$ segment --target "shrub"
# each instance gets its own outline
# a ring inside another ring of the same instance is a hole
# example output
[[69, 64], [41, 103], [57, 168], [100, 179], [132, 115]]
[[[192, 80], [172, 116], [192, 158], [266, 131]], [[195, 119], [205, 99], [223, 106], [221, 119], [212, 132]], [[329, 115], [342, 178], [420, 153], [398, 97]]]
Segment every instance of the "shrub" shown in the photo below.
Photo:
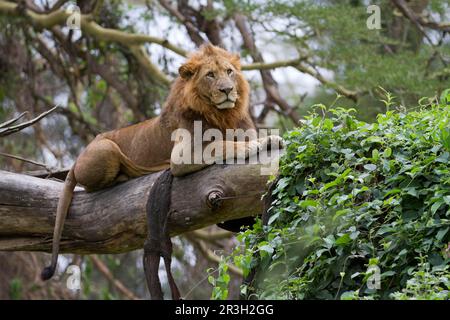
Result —
[[[338, 108], [326, 111], [323, 106], [318, 106], [321, 115], [315, 113], [306, 118], [301, 127], [285, 134], [286, 150], [280, 161], [279, 176], [274, 191], [268, 227], [258, 221], [252, 229], [241, 233], [239, 237], [244, 246], [243, 250], [236, 250], [232, 257], [247, 275], [252, 268], [256, 268], [256, 276], [252, 286], [242, 285], [243, 294], [252, 293], [252, 298], [265, 299], [358, 299], [449, 298], [449, 270], [447, 266], [450, 259], [449, 239], [450, 233], [450, 105], [450, 93], [441, 97], [441, 103], [421, 107], [409, 113], [393, 111], [378, 115], [376, 123], [359, 122], [352, 114], [353, 110]], [[424, 290], [431, 283], [440, 283], [437, 291], [429, 297]]]
[[437, 270], [437, 268], [430, 269], [429, 263], [422, 262], [419, 266], [419, 270], [414, 272], [411, 278], [407, 281], [406, 288], [402, 289], [402, 291], [391, 294], [392, 298], [399, 300], [417, 299], [422, 300], [450, 300], [450, 273], [448, 264], [443, 270]]

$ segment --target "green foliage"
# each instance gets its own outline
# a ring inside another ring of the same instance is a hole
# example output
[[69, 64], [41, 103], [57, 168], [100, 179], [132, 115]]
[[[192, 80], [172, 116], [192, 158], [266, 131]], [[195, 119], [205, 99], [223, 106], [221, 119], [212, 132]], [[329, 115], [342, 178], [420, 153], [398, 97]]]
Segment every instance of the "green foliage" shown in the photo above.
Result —
[[399, 300], [407, 300], [411, 299], [426, 300], [444, 300], [442, 299], [450, 300], [450, 272], [448, 264], [441, 270], [434, 268], [430, 270], [430, 264], [422, 262], [419, 266], [419, 269], [413, 273], [412, 278], [407, 281], [406, 287], [400, 292], [396, 292], [391, 295], [392, 298]]
[[[320, 116], [314, 113], [307, 117], [302, 126], [285, 135], [286, 151], [280, 162], [279, 179], [273, 192], [275, 199], [270, 210], [269, 226], [263, 227], [260, 221], [252, 228], [239, 236], [244, 246], [243, 253], [235, 253], [234, 262], [246, 272], [257, 266], [255, 287], [243, 286], [243, 292], [253, 292], [254, 297], [261, 299], [428, 299], [448, 298], [450, 222], [450, 155], [448, 147], [450, 108], [447, 98], [441, 98], [441, 102], [409, 113], [391, 111], [378, 115], [376, 123], [367, 123], [357, 120], [352, 114], [354, 110], [338, 108], [327, 111], [320, 106]], [[367, 285], [373, 275], [369, 267], [380, 268], [380, 289]], [[426, 290], [433, 287], [433, 292]]]
[[22, 280], [18, 278], [13, 278], [10, 282], [10, 296], [12, 300], [20, 300], [22, 297], [22, 291], [23, 289]]
[[85, 268], [82, 275], [83, 283], [82, 289], [85, 296], [89, 297], [92, 291], [92, 277], [93, 265], [91, 260], [87, 259], [86, 261]]
[[208, 269], [209, 276], [208, 277], [208, 282], [213, 286], [213, 290], [211, 295], [211, 299], [218, 300], [225, 300], [228, 296], [228, 285], [230, 280], [230, 276], [228, 273], [228, 266], [227, 261], [229, 260], [222, 257], [218, 267], [218, 275], [216, 278], [212, 275], [214, 271], [213, 269]]
[[[450, 48], [447, 40], [436, 46], [429, 45], [417, 28], [395, 10], [391, 1], [385, 0], [371, 1], [370, 4], [379, 6], [381, 10], [381, 29], [368, 29], [366, 22], [370, 15], [367, 11], [368, 2], [347, 0], [336, 1], [332, 0], [316, 1], [312, 0], [246, 1], [228, 0], [224, 2], [228, 11], [244, 13], [250, 17], [254, 22], [273, 32], [274, 36], [269, 38], [268, 49], [273, 42], [287, 48], [291, 47], [301, 52], [313, 52], [313, 62], [334, 72], [334, 81], [346, 87], [361, 92], [369, 92], [371, 107], [374, 103], [373, 91], [380, 85], [394, 93], [405, 104], [413, 104], [421, 96], [431, 96], [442, 90], [450, 74], [450, 69], [438, 59], [431, 58], [432, 62], [428, 63], [431, 56], [447, 59], [450, 54]], [[438, 19], [445, 20], [448, 6], [441, 1], [432, 1], [426, 9]], [[314, 96], [313, 102], [324, 101], [321, 97]]]

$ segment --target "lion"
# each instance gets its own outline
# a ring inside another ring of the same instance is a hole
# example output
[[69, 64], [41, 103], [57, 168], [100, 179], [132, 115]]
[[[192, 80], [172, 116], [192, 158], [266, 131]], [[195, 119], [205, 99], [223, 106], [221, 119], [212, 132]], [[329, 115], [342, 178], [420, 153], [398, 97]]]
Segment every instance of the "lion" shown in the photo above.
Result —
[[[195, 121], [201, 121], [203, 131], [214, 128], [224, 132], [228, 129], [255, 129], [249, 110], [249, 85], [241, 72], [240, 57], [221, 48], [207, 44], [189, 56], [188, 60], [179, 68], [179, 75], [174, 81], [160, 115], [142, 122], [123, 128], [100, 134], [91, 142], [79, 156], [67, 175], [57, 206], [55, 226], [53, 236], [51, 265], [45, 268], [41, 275], [43, 280], [51, 279], [56, 269], [61, 235], [76, 184], [80, 184], [88, 193], [112, 186], [123, 181], [170, 168], [172, 176], [182, 176], [202, 169], [210, 164], [204, 162], [191, 164], [172, 162], [172, 153], [176, 146], [187, 142], [183, 139], [172, 139], [174, 131], [184, 129], [193, 134]], [[228, 155], [227, 151], [232, 150], [231, 156], [249, 158], [266, 146], [276, 144], [281, 145], [281, 137], [271, 136], [257, 139], [256, 134], [246, 141], [215, 141], [202, 144], [202, 148], [213, 146], [224, 151], [216, 153], [222, 159], [213, 159], [215, 163], [223, 159], [224, 155]]]

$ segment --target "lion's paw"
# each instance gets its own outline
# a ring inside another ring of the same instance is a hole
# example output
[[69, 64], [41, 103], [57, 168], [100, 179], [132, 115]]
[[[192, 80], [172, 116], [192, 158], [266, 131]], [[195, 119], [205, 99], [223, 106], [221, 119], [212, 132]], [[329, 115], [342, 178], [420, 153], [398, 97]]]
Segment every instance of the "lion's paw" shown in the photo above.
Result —
[[247, 150], [247, 154], [246, 156], [247, 158], [255, 155], [259, 152], [261, 143], [260, 144], [259, 140], [252, 140], [248, 143]]
[[273, 150], [282, 149], [284, 145], [282, 137], [275, 135], [269, 135], [269, 136], [262, 138], [258, 139], [259, 144], [258, 151], [262, 151]]

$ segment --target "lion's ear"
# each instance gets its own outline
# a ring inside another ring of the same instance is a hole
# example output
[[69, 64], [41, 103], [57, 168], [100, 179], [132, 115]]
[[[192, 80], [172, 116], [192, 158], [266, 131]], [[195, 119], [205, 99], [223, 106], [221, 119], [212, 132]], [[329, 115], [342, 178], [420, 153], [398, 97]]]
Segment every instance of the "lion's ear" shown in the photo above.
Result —
[[241, 70], [240, 55], [239, 53], [235, 53], [237, 54], [233, 54], [232, 53], [231, 62], [233, 65], [237, 70]]
[[195, 71], [193, 64], [189, 63], [187, 63], [181, 66], [180, 67], [178, 71], [179, 71], [179, 76], [180, 74], [181, 78], [186, 79], [186, 80], [190, 78], [194, 75]]

